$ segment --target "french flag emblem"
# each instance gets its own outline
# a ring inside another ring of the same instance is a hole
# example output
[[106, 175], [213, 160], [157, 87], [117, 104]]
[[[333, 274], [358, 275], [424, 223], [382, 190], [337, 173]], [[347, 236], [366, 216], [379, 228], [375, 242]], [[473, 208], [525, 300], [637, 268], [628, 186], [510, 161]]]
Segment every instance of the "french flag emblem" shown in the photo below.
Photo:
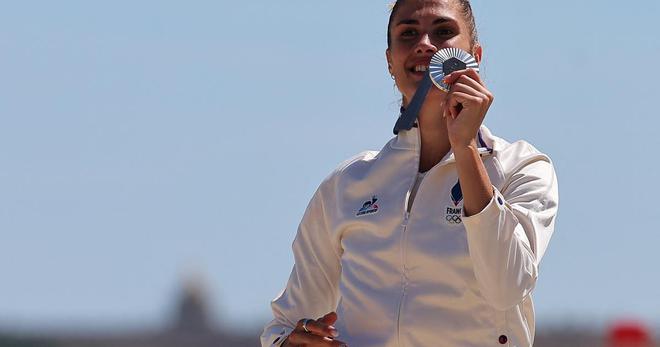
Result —
[[460, 181], [458, 181], [451, 190], [451, 198], [455, 206], [458, 206], [463, 199], [462, 190], [461, 191]]

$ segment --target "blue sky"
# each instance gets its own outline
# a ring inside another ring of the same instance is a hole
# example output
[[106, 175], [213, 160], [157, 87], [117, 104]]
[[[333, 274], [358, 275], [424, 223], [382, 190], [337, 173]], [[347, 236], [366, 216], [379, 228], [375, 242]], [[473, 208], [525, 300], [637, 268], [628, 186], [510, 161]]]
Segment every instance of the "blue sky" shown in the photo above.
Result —
[[[269, 318], [269, 302], [284, 285], [292, 265], [290, 246], [306, 204], [321, 180], [340, 162], [363, 149], [378, 149], [390, 138], [399, 98], [387, 73], [384, 55], [387, 1], [293, 1], [269, 1], [142, 1], [138, 2], [28, 1], [6, 3], [0, 13], [0, 325], [28, 329], [118, 326], [157, 326], [164, 323], [181, 280], [189, 273], [202, 273], [221, 322], [229, 326], [260, 325]], [[485, 121], [494, 133], [510, 140], [525, 139], [553, 158], [559, 178], [561, 201], [556, 231], [541, 266], [535, 302], [539, 325], [572, 321], [600, 325], [619, 317], [638, 317], [660, 326], [660, 272], [657, 268], [658, 218], [657, 110], [660, 50], [659, 2], [568, 1], [538, 2], [473, 1], [485, 53], [482, 75], [497, 98]]]

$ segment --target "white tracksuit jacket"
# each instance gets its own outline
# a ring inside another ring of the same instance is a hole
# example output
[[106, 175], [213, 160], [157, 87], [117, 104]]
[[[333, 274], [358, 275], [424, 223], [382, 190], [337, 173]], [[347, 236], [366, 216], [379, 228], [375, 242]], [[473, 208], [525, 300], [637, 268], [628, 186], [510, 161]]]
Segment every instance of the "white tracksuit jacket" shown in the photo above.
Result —
[[534, 338], [535, 322], [531, 293], [537, 280], [539, 263], [552, 236], [558, 205], [558, 186], [553, 166], [549, 158], [524, 141], [509, 143], [493, 135], [482, 125], [478, 138], [483, 161], [494, 188], [494, 198], [481, 212], [466, 218], [462, 210], [462, 195], [452, 152], [427, 173], [420, 186], [410, 212], [406, 212], [407, 200], [416, 177], [420, 153], [420, 136], [417, 128], [401, 132], [386, 144], [380, 152], [364, 152], [345, 162], [323, 181], [308, 205], [293, 244], [295, 264], [285, 289], [271, 304], [274, 318], [265, 328], [261, 337], [262, 346], [278, 346], [302, 318], [317, 318], [336, 310], [339, 318], [335, 325], [340, 334], [338, 338], [352, 347], [444, 347], [531, 346]]

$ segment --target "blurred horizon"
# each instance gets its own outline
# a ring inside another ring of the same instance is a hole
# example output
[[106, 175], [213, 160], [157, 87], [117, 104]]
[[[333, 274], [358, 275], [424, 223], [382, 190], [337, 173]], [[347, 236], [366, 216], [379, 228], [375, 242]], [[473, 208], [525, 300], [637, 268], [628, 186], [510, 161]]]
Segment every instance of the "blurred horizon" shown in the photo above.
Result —
[[[7, 329], [0, 326], [0, 346], [23, 347], [94, 347], [170, 347], [188, 346], [207, 347], [218, 346], [235, 347], [258, 346], [262, 326], [253, 325], [231, 328], [218, 321], [212, 310], [210, 293], [199, 273], [186, 279], [181, 285], [168, 311], [166, 323], [155, 325], [144, 324], [137, 326], [98, 326], [94, 329], [86, 329], [84, 324], [75, 329], [69, 328], [41, 329], [34, 327], [27, 330]], [[558, 325], [538, 324], [534, 347], [560, 347], [574, 346], [578, 347], [619, 346], [617, 343], [637, 341], [637, 344], [626, 344], [626, 346], [656, 346], [659, 338], [653, 334], [656, 328], [638, 321], [620, 320], [611, 322], [607, 327], [598, 327], [583, 325], [574, 325], [567, 322]], [[651, 344], [639, 344], [644, 340]]]
[[[272, 319], [267, 316], [255, 318], [252, 323], [244, 324], [232, 323], [231, 317], [226, 317], [222, 311], [217, 311], [217, 302], [219, 298], [214, 297], [212, 288], [208, 288], [208, 281], [201, 272], [187, 273], [176, 286], [171, 297], [161, 311], [162, 315], [155, 321], [142, 320], [139, 324], [132, 323], [130, 319], [126, 322], [100, 320], [94, 323], [73, 320], [69, 323], [45, 324], [32, 324], [22, 327], [0, 320], [0, 334], [15, 334], [19, 336], [77, 336], [81, 337], [90, 336], [115, 336], [123, 334], [140, 333], [153, 333], [175, 329], [189, 318], [190, 313], [186, 313], [183, 302], [196, 301], [193, 315], [203, 314], [202, 323], [195, 316], [192, 324], [198, 324], [212, 330], [229, 332], [238, 335], [247, 335], [261, 332], [266, 321]], [[660, 324], [643, 320], [638, 317], [622, 315], [603, 320], [584, 321], [576, 317], [564, 317], [560, 319], [547, 319], [537, 317], [537, 330], [542, 332], [553, 331], [564, 331], [569, 334], [571, 330], [603, 335], [616, 324], [632, 323], [640, 324], [653, 332], [656, 337], [660, 340]]]
[[[204, 301], [203, 305], [211, 328], [234, 332], [239, 335], [249, 333], [260, 332], [267, 321], [273, 318], [267, 314], [256, 317], [252, 321], [237, 323], [221, 309], [223, 298], [214, 297], [214, 290], [208, 286], [208, 280], [201, 272], [193, 272], [183, 277], [180, 282], [173, 286], [174, 290], [170, 292], [171, 297], [167, 300], [161, 308], [157, 319], [146, 319], [138, 317], [125, 317], [120, 320], [113, 320], [94, 317], [95, 321], [79, 319], [53, 321], [55, 320], [34, 321], [24, 325], [17, 321], [11, 322], [7, 320], [0, 321], [0, 333], [24, 334], [29, 335], [36, 333], [38, 335], [44, 334], [82, 336], [93, 336], [99, 334], [103, 335], [120, 333], [159, 331], [170, 328], [176, 322], [180, 315], [180, 304], [190, 293], [190, 285], [194, 286], [193, 294], [202, 296]], [[581, 329], [595, 333], [603, 333], [616, 323], [629, 322], [641, 323], [655, 332], [660, 332], [660, 322], [646, 321], [638, 316], [621, 314], [617, 316], [587, 320], [569, 315], [558, 317], [537, 316], [537, 329], [541, 331], [572, 328]], [[660, 334], [656, 333], [659, 339]]]

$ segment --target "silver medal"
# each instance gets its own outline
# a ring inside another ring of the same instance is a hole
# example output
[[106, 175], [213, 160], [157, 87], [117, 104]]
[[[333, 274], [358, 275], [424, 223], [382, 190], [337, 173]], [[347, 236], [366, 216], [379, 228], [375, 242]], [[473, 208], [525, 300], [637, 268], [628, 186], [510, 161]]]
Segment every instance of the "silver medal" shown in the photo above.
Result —
[[445, 92], [449, 91], [450, 86], [443, 82], [444, 77], [452, 73], [453, 72], [469, 68], [473, 69], [479, 72], [479, 66], [475, 58], [467, 52], [457, 48], [445, 48], [435, 53], [429, 65], [429, 74], [434, 85]]

